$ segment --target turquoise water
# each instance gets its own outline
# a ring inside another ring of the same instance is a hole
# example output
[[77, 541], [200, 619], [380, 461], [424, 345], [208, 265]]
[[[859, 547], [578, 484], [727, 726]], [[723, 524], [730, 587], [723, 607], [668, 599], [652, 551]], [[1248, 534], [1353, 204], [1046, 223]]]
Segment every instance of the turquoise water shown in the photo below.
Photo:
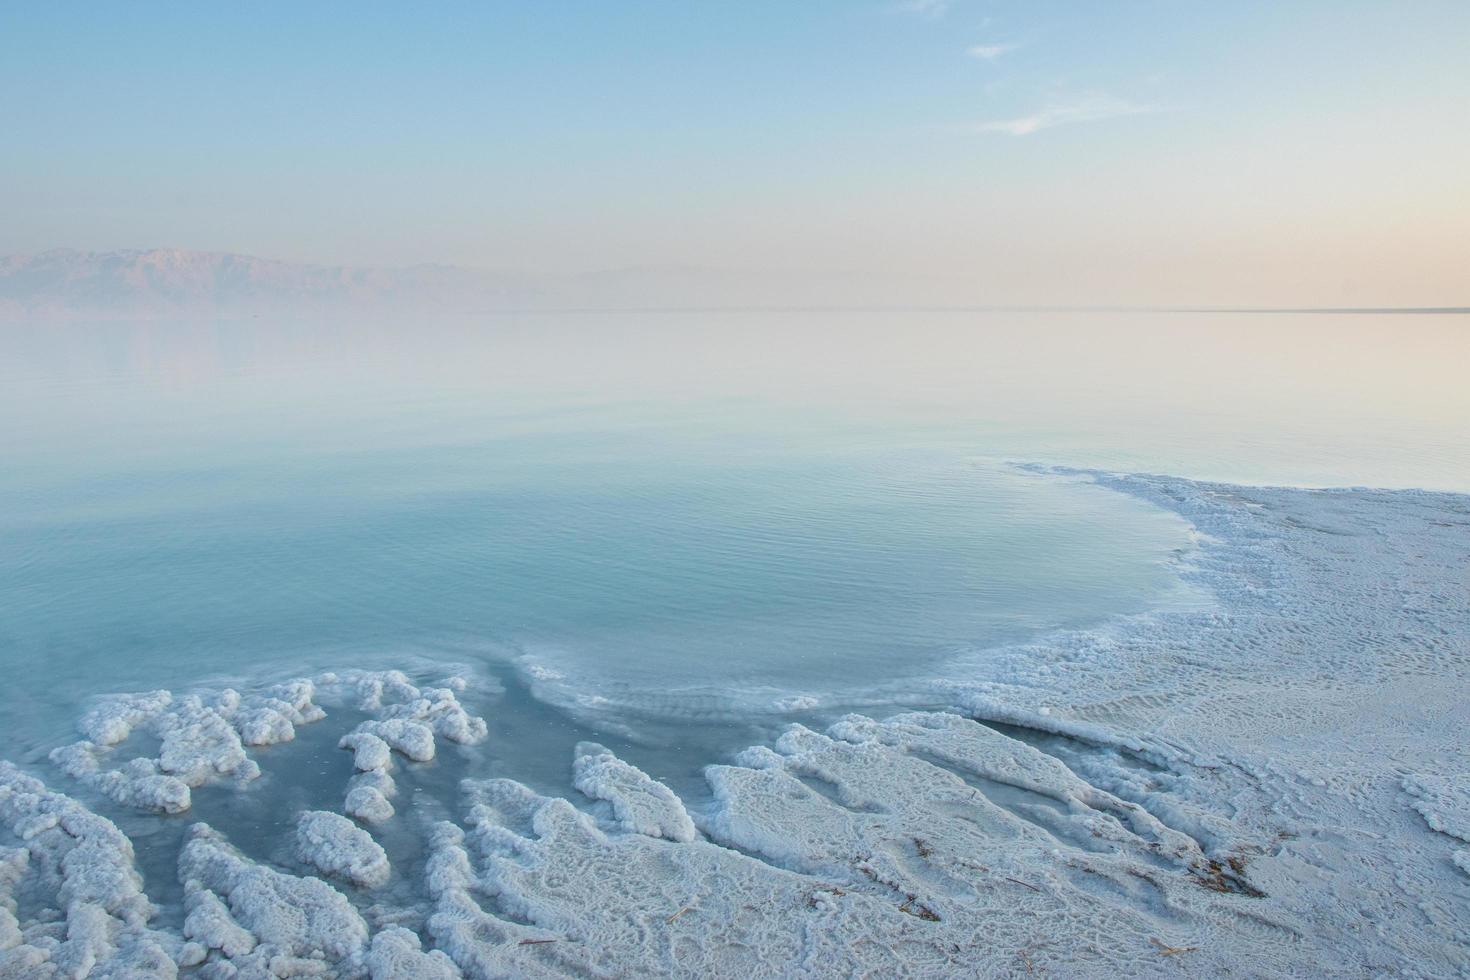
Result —
[[1122, 324], [1107, 317], [751, 316], [504, 318], [445, 324], [117, 324], [3, 328], [0, 471], [0, 726], [18, 758], [62, 742], [88, 694], [279, 677], [341, 667], [476, 664], [598, 730], [651, 724], [724, 725], [764, 714], [838, 707], [943, 671], [954, 657], [1177, 600], [1169, 559], [1190, 542], [1182, 520], [1090, 485], [1023, 473], [1011, 461], [1039, 460], [1285, 482], [1470, 483], [1459, 422], [1467, 398], [1445, 365], [1465, 352], [1464, 322], [1390, 317], [1335, 326], [1335, 347], [1316, 334], [1333, 324], [1220, 318]]

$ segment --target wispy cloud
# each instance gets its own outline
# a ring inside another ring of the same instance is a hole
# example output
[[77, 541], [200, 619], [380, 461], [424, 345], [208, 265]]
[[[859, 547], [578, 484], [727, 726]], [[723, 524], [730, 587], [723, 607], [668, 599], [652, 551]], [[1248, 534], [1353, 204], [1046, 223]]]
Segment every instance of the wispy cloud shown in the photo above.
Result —
[[967, 48], [966, 54], [974, 58], [987, 61], [992, 61], [1018, 48], [1018, 43], [996, 43], [994, 44], [978, 44]]
[[929, 19], [938, 19], [944, 17], [948, 12], [952, 4], [952, 0], [901, 0], [893, 7], [897, 12], [917, 15]]
[[1136, 103], [1102, 93], [1087, 93], [1072, 99], [1052, 101], [1031, 115], [1015, 118], [983, 121], [968, 128], [978, 132], [1025, 136], [1059, 126], [1073, 123], [1092, 122], [1159, 111], [1157, 106]]

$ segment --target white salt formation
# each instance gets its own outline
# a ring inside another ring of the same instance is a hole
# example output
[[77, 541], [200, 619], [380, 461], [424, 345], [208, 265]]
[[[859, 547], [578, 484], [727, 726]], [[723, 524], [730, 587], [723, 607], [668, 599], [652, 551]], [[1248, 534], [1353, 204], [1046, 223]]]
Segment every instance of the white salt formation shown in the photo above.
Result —
[[386, 854], [367, 832], [359, 828], [343, 816], [324, 811], [309, 811], [300, 817], [296, 830], [297, 852], [300, 859], [329, 877], [339, 877], [361, 887], [374, 888], [384, 885], [391, 874]]
[[339, 743], [339, 747], [354, 750], [354, 765], [357, 770], [364, 772], [387, 772], [391, 764], [391, 749], [387, 742], [375, 735], [359, 731], [343, 736]]
[[377, 824], [385, 822], [394, 816], [395, 810], [384, 791], [377, 786], [357, 784], [350, 788], [344, 800], [344, 812], [348, 815], [369, 824]]
[[367, 925], [345, 896], [320, 879], [285, 874], [244, 858], [204, 823], [194, 826], [179, 858], [179, 878], [185, 887], [189, 911], [183, 937], [199, 947], [209, 968], [207, 976], [267, 977], [328, 975], [359, 976], [369, 937]]
[[98, 746], [110, 747], [125, 741], [136, 727], [166, 709], [172, 700], [171, 692], [161, 690], [140, 694], [118, 694], [99, 698], [77, 723], [79, 731]]
[[[139, 842], [176, 861], [183, 903], [156, 917], [119, 826], [8, 764], [0, 764], [0, 977], [260, 977], [653, 976], [1258, 976], [1470, 975], [1470, 778], [1463, 749], [1470, 691], [1469, 498], [1446, 494], [1254, 489], [1153, 478], [1094, 475], [1098, 482], [1177, 510], [1200, 529], [1200, 547], [1179, 557], [1181, 572], [1209, 601], [978, 656], [943, 679], [892, 694], [894, 703], [952, 704], [954, 710], [852, 715], [815, 727], [795, 726], [704, 771], [710, 794], [695, 805], [602, 746], [584, 742], [571, 754], [564, 791], [548, 795], [494, 774], [514, 744], [435, 761], [442, 738], [466, 747], [488, 739], [486, 726], [460, 703], [462, 679], [422, 688], [399, 672], [351, 672], [253, 694], [177, 697], [161, 692], [100, 700], [81, 719], [82, 741], [52, 757], [125, 826], [160, 826]], [[319, 809], [271, 814], [272, 827], [295, 825], [284, 841], [235, 838], [249, 857], [198, 823], [175, 856], [164, 820], [125, 808], [180, 812], [204, 783], [241, 786], [255, 772], [245, 750], [322, 716], [315, 697], [352, 712], [326, 742], [340, 739], [345, 816]], [[395, 774], [411, 783], [418, 821], [394, 817]], [[423, 776], [453, 766], [470, 773], [455, 792]], [[156, 753], [128, 753], [135, 731], [159, 740]]]
[[391, 748], [415, 762], [427, 762], [433, 760], [435, 753], [434, 733], [429, 726], [418, 721], [401, 718], [363, 722], [356, 732], [378, 737]]
[[437, 950], [424, 953], [418, 936], [404, 928], [390, 927], [374, 935], [365, 963], [372, 980], [456, 980], [463, 975], [444, 952]]
[[22, 943], [22, 935], [17, 917], [18, 905], [15, 899], [15, 889], [28, 870], [29, 850], [24, 848], [0, 848], [0, 950], [10, 949]]
[[354, 751], [354, 765], [359, 773], [350, 782], [343, 809], [350, 816], [372, 825], [388, 821], [396, 812], [390, 800], [396, 793], [396, 785], [391, 774], [393, 750], [418, 763], [434, 759], [436, 734], [458, 744], [475, 745], [487, 737], [486, 721], [470, 715], [459, 702], [456, 694], [466, 686], [463, 678], [451, 677], [439, 688], [418, 688], [400, 671], [356, 671], [322, 676], [322, 684], [355, 694], [358, 710], [374, 715], [340, 740], [339, 747]]
[[[251, 978], [300, 977], [370, 977], [374, 980], [448, 980], [461, 974], [443, 951], [423, 951], [417, 934], [392, 925], [369, 938], [369, 926], [346, 896], [321, 879], [286, 874], [248, 860], [204, 824], [196, 824], [179, 860], [179, 877], [185, 886], [187, 915], [182, 934], [202, 976]], [[362, 832], [340, 817], [344, 826], [333, 827], [333, 833]]]
[[[435, 942], [470, 976], [556, 976], [595, 973], [783, 976], [796, 974], [921, 976], [995, 974], [1021, 966], [1017, 951], [1079, 970], [1114, 959], [1143, 972], [1159, 960], [1150, 938], [1204, 928], [1216, 906], [1252, 900], [1160, 865], [1150, 841], [1118, 835], [1113, 849], [1094, 848], [1084, 825], [1057, 820], [1058, 836], [974, 789], [956, 774], [879, 744], [852, 745], [796, 728], [785, 755], [757, 753], [771, 768], [715, 767], [710, 774], [720, 800], [707, 830], [726, 847], [697, 840], [683, 843], [626, 831], [608, 833], [568, 803], [506, 780], [466, 781], [469, 834], [446, 822], [435, 829], [427, 875], [437, 905], [427, 924]], [[1258, 936], [1265, 954], [1304, 967], [1288, 933]], [[832, 799], [793, 774], [816, 766], [834, 778]], [[1087, 937], [1049, 955], [1037, 948], [1047, 935]], [[1231, 969], [1230, 959], [1204, 952], [1194, 963], [1207, 971]], [[1096, 901], [1102, 885], [1114, 890], [1113, 902]], [[883, 809], [863, 810], [859, 802], [876, 799]]]
[[396, 813], [388, 798], [396, 794], [396, 785], [390, 773], [392, 763], [390, 745], [378, 736], [358, 730], [343, 736], [338, 746], [354, 751], [354, 766], [358, 773], [349, 782], [349, 787], [344, 804], [346, 814], [368, 823], [383, 823]]
[[[174, 977], [183, 948], [178, 939], [148, 928], [154, 909], [143, 892], [141, 879], [135, 869], [132, 842], [112, 823], [5, 762], [0, 762], [0, 826], [20, 843], [0, 850], [0, 978], [66, 978], [96, 976]], [[32, 911], [25, 922], [16, 918], [23, 898]]]
[[577, 746], [573, 766], [574, 786], [589, 798], [606, 801], [609, 805], [613, 823], [625, 831], [682, 842], [693, 841], [696, 832], [694, 824], [681, 802], [669, 788], [653, 780], [640, 770], [617, 758], [600, 744], [585, 742]]
[[[167, 690], [135, 695], [114, 695], [98, 700], [77, 725], [87, 739], [55, 750], [50, 756], [63, 772], [122, 805], [167, 813], [185, 812], [192, 805], [191, 789], [229, 776], [245, 782], [260, 775], [258, 766], [246, 756], [246, 748], [294, 740], [295, 726], [321, 720], [325, 712], [312, 702], [314, 687], [310, 680], [301, 679], [274, 686], [261, 694], [243, 698], [230, 688], [211, 695], [176, 698]], [[105, 767], [135, 730], [142, 730], [159, 739], [158, 757], [135, 757], [115, 767]]]
[[[1402, 782], [1403, 790], [1413, 798], [1412, 808], [1419, 813], [1430, 828], [1454, 840], [1457, 845], [1470, 845], [1470, 781], [1460, 772], [1458, 785], [1443, 776], [1420, 774], [1406, 776]], [[1450, 858], [1466, 875], [1470, 875], [1470, 847], [1456, 846]]]

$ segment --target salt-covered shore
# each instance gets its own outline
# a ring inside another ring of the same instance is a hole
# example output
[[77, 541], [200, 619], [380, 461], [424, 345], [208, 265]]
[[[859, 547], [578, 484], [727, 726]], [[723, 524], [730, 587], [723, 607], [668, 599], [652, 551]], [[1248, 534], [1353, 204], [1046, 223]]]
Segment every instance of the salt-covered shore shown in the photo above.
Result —
[[[565, 792], [550, 796], [506, 778], [426, 779], [445, 753], [512, 752], [466, 704], [474, 679], [351, 670], [244, 691], [155, 692], [98, 699], [78, 720], [80, 739], [28, 771], [0, 762], [0, 977], [363, 977], [729, 975], [1462, 975], [1470, 971], [1470, 496], [1399, 491], [1248, 488], [1153, 477], [1047, 471], [1038, 478], [1088, 479], [1179, 512], [1199, 530], [1199, 546], [1180, 558], [1181, 574], [1212, 601], [1000, 651], [893, 696], [893, 703], [949, 703], [952, 711], [867, 712], [814, 729], [798, 726], [706, 769], [707, 795], [688, 801], [603, 745], [583, 742], [567, 759]], [[196, 818], [198, 794], [254, 793], [269, 749], [320, 731], [343, 753], [337, 804], [282, 814], [287, 840], [268, 853]], [[149, 821], [188, 825], [169, 864], [178, 888], [138, 874], [134, 838]]]

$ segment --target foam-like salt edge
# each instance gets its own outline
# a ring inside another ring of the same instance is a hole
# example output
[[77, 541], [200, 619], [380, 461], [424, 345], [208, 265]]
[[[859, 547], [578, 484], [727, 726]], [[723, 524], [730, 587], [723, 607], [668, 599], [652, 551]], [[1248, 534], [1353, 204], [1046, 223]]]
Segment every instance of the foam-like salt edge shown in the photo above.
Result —
[[359, 710], [375, 715], [339, 740], [339, 747], [354, 751], [354, 766], [358, 773], [351, 779], [344, 803], [344, 813], [370, 824], [386, 823], [396, 812], [390, 800], [396, 793], [396, 783], [391, 775], [393, 750], [415, 762], [427, 762], [435, 758], [435, 736], [464, 745], [479, 744], [488, 734], [485, 720], [470, 715], [456, 698], [468, 683], [459, 676], [448, 677], [441, 688], [417, 688], [401, 671], [358, 671], [324, 676], [324, 683], [352, 691]]
[[[133, 866], [133, 844], [110, 820], [100, 817], [67, 796], [52, 791], [8, 762], [0, 762], [0, 822], [20, 844], [4, 851], [0, 881], [0, 977], [176, 976], [177, 963], [190, 958], [179, 938], [148, 928], [154, 909], [142, 889], [142, 881]], [[32, 900], [37, 893], [44, 893], [63, 915], [19, 921], [16, 917], [20, 896]]]
[[391, 872], [386, 852], [370, 835], [345, 817], [326, 811], [308, 811], [299, 817], [296, 833], [298, 857], [326, 876], [341, 878], [360, 887], [375, 888], [386, 884]]
[[[295, 739], [295, 726], [320, 720], [325, 713], [311, 701], [316, 689], [310, 680], [301, 679], [272, 687], [262, 694], [243, 697], [231, 688], [204, 697], [192, 696], [176, 699], [167, 691], [115, 695], [99, 699], [77, 724], [86, 739], [52, 751], [51, 758], [64, 772], [120, 804], [167, 813], [180, 813], [191, 808], [191, 789], [229, 776], [243, 782], [259, 777], [259, 766], [247, 757], [246, 748], [270, 745]], [[140, 727], [159, 739], [159, 754], [156, 758], [136, 757], [115, 768], [104, 768], [124, 742]]]
[[[1470, 498], [1447, 494], [1247, 488], [1162, 478], [1066, 472], [1179, 511], [1200, 530], [1199, 547], [1178, 559], [1180, 573], [1217, 599], [1211, 608], [1159, 613], [996, 652], [916, 696], [949, 700], [955, 711], [845, 716], [820, 731], [799, 725], [706, 771], [710, 800], [696, 807], [600, 744], [576, 746], [565, 799], [504, 779], [464, 779], [447, 820], [412, 821], [392, 807], [395, 768], [431, 764], [440, 738], [470, 747], [488, 739], [488, 727], [459, 703], [463, 677], [420, 688], [403, 673], [347, 672], [252, 693], [126, 695], [97, 702], [78, 725], [85, 740], [53, 756], [62, 774], [112, 805], [181, 813], [191, 786], [244, 784], [253, 774], [249, 748], [323, 719], [316, 694], [367, 715], [339, 737], [356, 771], [344, 787], [346, 817], [320, 810], [296, 815], [296, 847], [278, 867], [245, 856], [216, 831], [195, 823], [177, 861], [185, 901], [181, 928], [161, 926], [133, 868], [132, 844], [111, 821], [8, 764], [0, 764], [0, 977], [149, 975], [403, 977], [709, 974], [830, 975], [1304, 975], [1315, 973], [1449, 975], [1470, 971], [1470, 808], [1464, 752], [1470, 694], [1470, 615], [1462, 575], [1470, 560]], [[422, 834], [425, 857], [395, 868], [377, 837], [391, 829]], [[158, 754], [121, 760], [136, 729], [159, 739]]]
[[693, 840], [696, 833], [694, 823], [678, 797], [666, 786], [652, 779], [639, 769], [619, 759], [601, 745], [583, 742], [576, 747], [573, 764], [573, 786], [590, 799], [604, 801], [609, 805], [611, 821], [625, 831], [687, 843]]

